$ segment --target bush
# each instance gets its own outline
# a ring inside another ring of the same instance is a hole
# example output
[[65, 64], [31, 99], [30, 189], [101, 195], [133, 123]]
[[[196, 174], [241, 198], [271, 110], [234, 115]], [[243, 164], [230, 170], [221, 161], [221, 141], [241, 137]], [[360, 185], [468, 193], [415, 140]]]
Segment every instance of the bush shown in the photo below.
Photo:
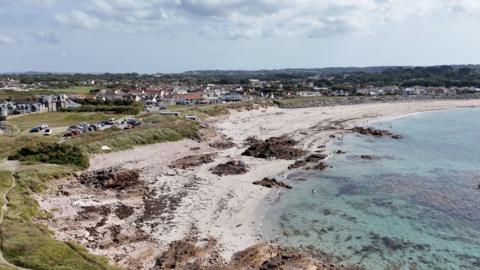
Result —
[[8, 157], [12, 160], [29, 161], [34, 161], [46, 163], [65, 165], [73, 165], [82, 168], [89, 168], [89, 160], [87, 154], [79, 147], [75, 145], [59, 144], [40, 143], [38, 144], [34, 144], [29, 146], [23, 147], [17, 151], [16, 155]]

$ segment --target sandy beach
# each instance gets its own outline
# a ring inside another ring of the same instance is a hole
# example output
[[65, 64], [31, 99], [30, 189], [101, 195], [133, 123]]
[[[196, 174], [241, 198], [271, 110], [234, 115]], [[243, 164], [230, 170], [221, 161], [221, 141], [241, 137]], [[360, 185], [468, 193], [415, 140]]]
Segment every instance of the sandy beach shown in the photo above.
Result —
[[[263, 241], [262, 234], [258, 231], [260, 206], [270, 203], [275, 197], [271, 190], [251, 183], [267, 177], [273, 177], [287, 173], [294, 160], [267, 160], [240, 155], [245, 149], [244, 140], [253, 136], [263, 140], [285, 134], [298, 141], [297, 147], [312, 152], [322, 148], [333, 138], [339, 138], [354, 126], [366, 126], [373, 121], [398, 117], [415, 113], [459, 107], [480, 107], [480, 100], [443, 100], [401, 103], [386, 103], [295, 109], [283, 109], [272, 107], [250, 111], [232, 112], [228, 117], [207, 122], [210, 129], [202, 141], [186, 140], [138, 147], [131, 150], [96, 155], [91, 157], [91, 171], [112, 167], [139, 170], [142, 186], [130, 191], [93, 190], [72, 179], [52, 183], [48, 193], [37, 197], [41, 207], [54, 215], [52, 220], [42, 221], [55, 232], [56, 238], [63, 240], [74, 240], [88, 247], [93, 253], [107, 256], [112, 262], [130, 269], [150, 269], [155, 266], [156, 259], [172, 241], [177, 241], [193, 234], [200, 239], [217, 239], [221, 257], [228, 261], [233, 254]], [[217, 176], [211, 173], [210, 169], [231, 160], [241, 160], [250, 167], [246, 174]], [[209, 153], [216, 154], [213, 162], [194, 167], [183, 169], [169, 167], [172, 163], [183, 157]], [[212, 142], [225, 139], [230, 138], [237, 146], [223, 151], [210, 146]], [[296, 192], [292, 189], [281, 192]]]

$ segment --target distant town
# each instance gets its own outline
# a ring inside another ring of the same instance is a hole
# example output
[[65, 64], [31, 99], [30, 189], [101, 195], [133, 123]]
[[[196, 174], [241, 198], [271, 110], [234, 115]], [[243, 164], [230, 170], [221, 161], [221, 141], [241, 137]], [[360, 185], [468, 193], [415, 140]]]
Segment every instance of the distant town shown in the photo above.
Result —
[[0, 74], [0, 119], [5, 120], [10, 116], [28, 113], [39, 113], [53, 111], [69, 110], [85, 105], [118, 104], [124, 102], [141, 103], [146, 111], [166, 108], [170, 105], [190, 105], [213, 104], [258, 100], [287, 100], [291, 99], [308, 100], [325, 97], [387, 97], [412, 98], [419, 97], [446, 98], [480, 93], [480, 74], [478, 66], [441, 66], [437, 67], [388, 67], [366, 68], [296, 69], [269, 71], [201, 71], [178, 74], [155, 74], [151, 75], [133, 74], [64, 74], [44, 73]]

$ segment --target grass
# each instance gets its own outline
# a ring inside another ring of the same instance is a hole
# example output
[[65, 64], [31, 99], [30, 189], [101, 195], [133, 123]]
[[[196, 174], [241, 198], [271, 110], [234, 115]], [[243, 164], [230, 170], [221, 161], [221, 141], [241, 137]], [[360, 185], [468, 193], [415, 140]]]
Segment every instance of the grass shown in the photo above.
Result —
[[118, 118], [125, 116], [126, 115], [121, 115], [102, 112], [48, 112], [44, 113], [29, 114], [21, 116], [11, 119], [7, 121], [7, 125], [12, 125], [16, 127], [21, 130], [28, 130], [41, 124], [45, 123], [52, 127], [62, 127], [82, 123], [82, 122], [91, 123], [106, 120], [113, 117]]
[[47, 89], [36, 89], [25, 91], [0, 91], [0, 100], [7, 99], [23, 100], [31, 98], [34, 98], [39, 95], [62, 94], [89, 94], [91, 90], [95, 88], [88, 86], [76, 86], [69, 88]]
[[58, 141], [58, 137], [48, 136], [29, 136], [18, 134], [12, 135], [4, 135], [0, 136], [0, 161], [6, 158], [11, 155], [15, 154], [17, 150], [28, 145], [35, 142], [38, 143], [44, 142], [45, 143], [53, 143]]
[[[48, 214], [41, 211], [37, 202], [32, 198], [33, 192], [41, 192], [45, 190], [47, 182], [52, 179], [62, 177], [72, 173], [72, 169], [68, 167], [45, 165], [32, 165], [25, 166], [18, 172], [14, 176], [17, 182], [17, 186], [8, 193], [9, 209], [3, 223], [0, 228], [1, 244], [1, 248], [5, 258], [10, 262], [16, 265], [32, 269], [44, 270], [51, 269], [57, 270], [76, 269], [82, 270], [93, 269], [117, 269], [109, 266], [105, 258], [89, 254], [85, 249], [74, 243], [58, 241], [53, 238], [51, 232], [43, 226], [34, 222], [36, 219], [49, 218]], [[8, 173], [0, 173], [0, 182], [10, 181], [11, 175]]]
[[86, 153], [80, 146], [68, 144], [50, 143], [32, 143], [19, 149], [16, 154], [9, 157], [9, 159], [16, 160], [34, 162], [39, 162], [63, 165], [70, 165], [85, 169], [89, 167], [89, 159]]
[[53, 89], [43, 89], [40, 91], [48, 91], [53, 93], [64, 94], [89, 94], [92, 89], [93, 91], [94, 87], [88, 86], [76, 86], [74, 87], [67, 88]]
[[230, 103], [220, 104], [191, 105], [177, 105], [169, 106], [168, 109], [170, 111], [174, 111], [182, 113], [182, 116], [189, 115], [195, 115], [201, 119], [205, 119], [209, 117], [216, 117], [229, 114], [229, 110], [235, 110], [239, 111], [256, 109], [264, 107], [273, 106], [273, 102], [265, 100], [266, 101], [246, 101]]
[[90, 153], [96, 153], [101, 152], [101, 147], [105, 145], [111, 148], [113, 151], [129, 149], [139, 145], [144, 145], [163, 142], [180, 140], [185, 138], [198, 139], [198, 131], [200, 127], [197, 123], [183, 119], [171, 117], [162, 117], [157, 115], [156, 117], [152, 116], [144, 120], [146, 125], [129, 130], [107, 129], [103, 131], [88, 133], [69, 140], [66, 143], [74, 145], [81, 145]]

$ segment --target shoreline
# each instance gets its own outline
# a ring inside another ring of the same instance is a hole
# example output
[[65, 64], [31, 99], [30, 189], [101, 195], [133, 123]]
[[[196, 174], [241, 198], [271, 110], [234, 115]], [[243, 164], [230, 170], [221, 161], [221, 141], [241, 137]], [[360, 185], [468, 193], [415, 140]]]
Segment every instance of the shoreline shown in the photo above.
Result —
[[[198, 238], [213, 238], [217, 240], [220, 254], [227, 261], [236, 253], [265, 241], [261, 233], [262, 217], [259, 211], [263, 210], [284, 192], [296, 191], [271, 190], [251, 183], [266, 177], [275, 177], [289, 172], [288, 168], [295, 160], [267, 160], [241, 156], [244, 149], [242, 143], [248, 137], [255, 136], [262, 140], [287, 134], [298, 142], [297, 147], [311, 152], [325, 148], [331, 141], [348, 132], [346, 129], [361, 125], [366, 121], [374, 121], [383, 117], [395, 117], [415, 113], [461, 107], [480, 107], [480, 100], [441, 100], [435, 101], [396, 103], [388, 104], [382, 103], [294, 109], [282, 109], [275, 107], [250, 111], [234, 112], [225, 119], [210, 123], [216, 131], [203, 142], [183, 141], [143, 146], [130, 150], [96, 155], [91, 158], [92, 170], [116, 166], [128, 169], [141, 169], [141, 178], [145, 183], [145, 188], [152, 193], [152, 200], [147, 202], [142, 194], [117, 193], [109, 191], [92, 193], [90, 189], [71, 181], [52, 184], [47, 194], [36, 196], [42, 209], [52, 212], [54, 219], [45, 223], [60, 240], [73, 240], [87, 246], [93, 253], [107, 256], [112, 262], [121, 266], [151, 269], [156, 259], [167, 247], [169, 243], [180, 240], [190, 235], [193, 227]], [[96, 237], [85, 233], [85, 228], [98, 223], [97, 216], [84, 220], [75, 220], [86, 206], [99, 207], [115, 207], [120, 203], [133, 208], [133, 214], [123, 220], [110, 214], [97, 230], [101, 236]], [[214, 162], [183, 170], [169, 168], [170, 164], [180, 158], [194, 154], [202, 154], [218, 152]], [[250, 166], [250, 171], [242, 175], [215, 176], [209, 171], [213, 166], [230, 160], [241, 160]], [[219, 140], [219, 135], [229, 137], [238, 146], [225, 150], [210, 148], [209, 143]], [[146, 203], [163, 206], [162, 211], [139, 223], [138, 218], [142, 216]], [[120, 234], [130, 240], [120, 243], [106, 243], [112, 225], [121, 228]], [[69, 191], [69, 196], [58, 194], [59, 186]], [[148, 239], [136, 239], [134, 235], [145, 235]], [[133, 231], [132, 226], [139, 227]]]

